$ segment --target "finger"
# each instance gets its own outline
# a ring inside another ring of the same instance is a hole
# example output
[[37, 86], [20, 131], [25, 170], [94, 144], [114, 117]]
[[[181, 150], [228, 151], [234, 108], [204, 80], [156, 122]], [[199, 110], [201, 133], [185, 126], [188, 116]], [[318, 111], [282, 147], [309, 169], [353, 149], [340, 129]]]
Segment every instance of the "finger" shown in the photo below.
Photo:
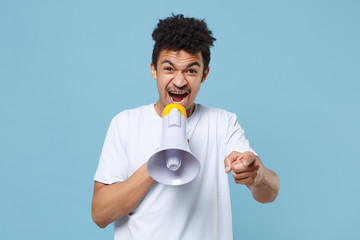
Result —
[[256, 155], [251, 152], [244, 152], [244, 154], [242, 158], [242, 163], [244, 167], [250, 166], [254, 161], [256, 157]]
[[237, 174], [245, 172], [253, 171], [259, 169], [259, 164], [255, 163], [245, 167], [244, 166], [243, 162], [240, 160], [238, 160], [232, 163], [232, 168], [233, 172]]
[[255, 171], [250, 171], [246, 172], [238, 173], [233, 172], [233, 176], [235, 180], [242, 180], [248, 178], [255, 178], [257, 174], [257, 170], [253, 170]]
[[239, 153], [235, 151], [232, 152], [226, 157], [224, 161], [225, 169], [226, 173], [229, 173], [231, 171], [233, 162], [237, 160], [237, 156], [241, 153]]
[[255, 180], [252, 178], [247, 178], [239, 180], [234, 179], [234, 181], [235, 183], [244, 185], [251, 186], [254, 184]]

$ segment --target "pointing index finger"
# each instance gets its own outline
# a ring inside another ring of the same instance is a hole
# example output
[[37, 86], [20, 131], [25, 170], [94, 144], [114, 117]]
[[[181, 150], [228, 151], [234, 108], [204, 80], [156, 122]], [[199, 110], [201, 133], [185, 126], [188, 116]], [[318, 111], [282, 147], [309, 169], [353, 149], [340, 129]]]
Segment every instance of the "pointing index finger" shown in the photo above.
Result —
[[224, 161], [225, 167], [225, 172], [228, 173], [232, 170], [232, 166], [236, 160], [237, 161], [240, 163], [242, 158], [243, 158], [243, 154], [235, 151], [232, 152], [226, 157]]
[[238, 152], [234, 151], [232, 152], [226, 157], [224, 161], [225, 167], [225, 172], [228, 173], [232, 170], [232, 163], [238, 159], [239, 159], [239, 155], [242, 155]]

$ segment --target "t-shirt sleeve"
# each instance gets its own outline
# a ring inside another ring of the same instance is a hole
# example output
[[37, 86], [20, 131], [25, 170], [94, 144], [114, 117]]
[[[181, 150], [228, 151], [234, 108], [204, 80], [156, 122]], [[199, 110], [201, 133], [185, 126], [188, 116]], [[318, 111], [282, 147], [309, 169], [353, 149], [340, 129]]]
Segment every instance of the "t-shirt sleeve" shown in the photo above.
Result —
[[107, 133], [100, 158], [97, 170], [95, 174], [94, 180], [102, 183], [109, 184], [126, 180], [128, 177], [128, 160], [123, 141], [122, 139], [126, 139], [126, 135], [125, 128], [126, 124], [120, 122], [122, 119], [117, 116], [112, 120]]
[[226, 138], [225, 157], [227, 156], [233, 151], [243, 152], [248, 151], [252, 152], [257, 155], [255, 151], [251, 148], [249, 142], [246, 138], [244, 132], [237, 119], [237, 115], [233, 113], [229, 113], [229, 124], [228, 126]]

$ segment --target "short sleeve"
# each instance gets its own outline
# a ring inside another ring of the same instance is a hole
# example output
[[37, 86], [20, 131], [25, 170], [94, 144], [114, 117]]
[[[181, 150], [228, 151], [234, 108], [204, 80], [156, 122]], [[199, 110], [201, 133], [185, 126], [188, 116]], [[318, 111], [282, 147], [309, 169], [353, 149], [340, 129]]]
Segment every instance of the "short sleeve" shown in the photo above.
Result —
[[226, 138], [225, 157], [227, 156], [233, 151], [243, 152], [248, 151], [252, 152], [255, 154], [257, 153], [251, 148], [248, 140], [246, 139], [244, 131], [238, 122], [236, 114], [232, 113], [229, 113], [229, 119], [228, 123], [229, 123], [227, 131]]
[[100, 182], [107, 184], [124, 181], [128, 178], [128, 160], [127, 155], [125, 150], [122, 139], [126, 139], [126, 124], [123, 123], [126, 122], [126, 119], [122, 119], [118, 114], [111, 122], [106, 136], [97, 170], [95, 174], [94, 180]]

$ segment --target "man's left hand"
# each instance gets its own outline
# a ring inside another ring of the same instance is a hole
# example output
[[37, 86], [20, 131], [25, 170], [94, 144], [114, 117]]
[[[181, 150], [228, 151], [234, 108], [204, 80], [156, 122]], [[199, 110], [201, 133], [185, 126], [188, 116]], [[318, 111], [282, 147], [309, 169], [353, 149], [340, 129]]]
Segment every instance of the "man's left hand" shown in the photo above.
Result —
[[233, 170], [233, 174], [234, 180], [237, 184], [241, 184], [245, 185], [249, 187], [254, 186], [260, 183], [263, 176], [263, 171], [264, 167], [258, 156], [250, 152], [245, 152], [241, 153], [239, 152], [233, 151], [224, 159], [226, 174]]

